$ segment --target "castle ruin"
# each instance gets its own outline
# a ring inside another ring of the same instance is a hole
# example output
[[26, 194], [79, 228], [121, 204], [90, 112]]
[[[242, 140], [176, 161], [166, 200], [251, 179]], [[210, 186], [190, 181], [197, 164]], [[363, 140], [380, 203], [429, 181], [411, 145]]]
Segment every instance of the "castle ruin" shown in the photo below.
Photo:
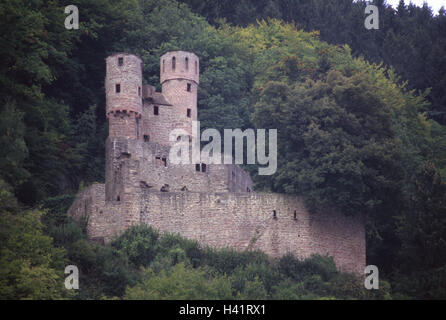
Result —
[[169, 161], [169, 152], [174, 142], [169, 140], [169, 133], [174, 129], [183, 129], [189, 139], [192, 135], [192, 121], [197, 121], [197, 92], [199, 84], [199, 59], [194, 53], [182, 51], [166, 52], [160, 59], [160, 80], [163, 91], [157, 92], [153, 86], [142, 84], [142, 60], [133, 54], [118, 53], [106, 58], [106, 114], [109, 125], [109, 135], [106, 142], [106, 184], [95, 183], [79, 193], [68, 213], [75, 219], [85, 218], [87, 222], [87, 233], [90, 240], [103, 243], [111, 240], [132, 225], [146, 224], [165, 232], [178, 233], [187, 238], [196, 239], [200, 244], [218, 247], [229, 247], [239, 250], [259, 249], [275, 258], [290, 252], [299, 258], [306, 258], [314, 254], [331, 255], [339, 270], [363, 274], [365, 265], [365, 233], [363, 216], [348, 217], [339, 212], [308, 212], [300, 198], [292, 195], [254, 192], [250, 175], [235, 164], [174, 164]]

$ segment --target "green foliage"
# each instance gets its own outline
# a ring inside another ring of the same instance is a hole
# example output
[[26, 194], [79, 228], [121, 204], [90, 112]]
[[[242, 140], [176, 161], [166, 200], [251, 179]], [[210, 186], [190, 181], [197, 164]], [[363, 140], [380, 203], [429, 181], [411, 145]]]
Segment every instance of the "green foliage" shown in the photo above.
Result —
[[23, 180], [29, 177], [29, 172], [24, 167], [24, 161], [29, 153], [24, 140], [25, 128], [23, 121], [23, 114], [13, 105], [8, 102], [0, 112], [0, 147], [3, 151], [3, 155], [0, 159], [0, 175], [8, 182], [14, 186], [16, 186], [23, 182]]
[[146, 299], [154, 300], [155, 299], [167, 299], [171, 300], [180, 299], [201, 300], [230, 299], [231, 295], [230, 280], [225, 276], [209, 278], [205, 271], [198, 269], [194, 269], [186, 268], [182, 262], [173, 267], [168, 274], [164, 269], [160, 274], [156, 275], [150, 270], [144, 270], [142, 282], [134, 287], [128, 288], [124, 298], [133, 300]]
[[158, 233], [151, 229], [146, 228], [143, 226], [138, 226], [140, 227], [135, 227], [128, 230], [120, 237], [112, 243], [112, 246], [121, 252], [125, 254], [134, 265], [139, 266], [148, 266], [152, 262], [155, 257], [156, 249], [155, 244], [158, 239], [159, 235]]
[[278, 300], [302, 300], [302, 298], [305, 294], [305, 290], [303, 282], [295, 282], [288, 278], [282, 281], [273, 287], [274, 292], [273, 299]]
[[226, 274], [231, 274], [240, 266], [244, 267], [251, 263], [266, 263], [268, 259], [266, 254], [260, 251], [245, 251], [240, 253], [230, 248], [221, 249], [219, 250], [211, 248], [207, 248], [205, 254], [204, 258], [206, 263], [216, 269], [218, 272]]
[[392, 126], [391, 108], [375, 94], [378, 88], [370, 75], [359, 73], [347, 78], [337, 71], [330, 71], [325, 80], [297, 83], [291, 86], [281, 82], [268, 82], [260, 94], [253, 116], [255, 124], [260, 127], [278, 128], [278, 147], [282, 152], [278, 162], [277, 174], [272, 178], [272, 189], [280, 192], [297, 193], [304, 196], [310, 208], [334, 206], [343, 212], [352, 214], [358, 212], [375, 213], [383, 210], [397, 200], [399, 191], [398, 185], [402, 177], [402, 169], [399, 162], [400, 158], [399, 144], [394, 134]]
[[326, 257], [315, 255], [310, 258], [303, 261], [298, 260], [294, 256], [290, 255], [284, 255], [279, 261], [279, 269], [281, 273], [290, 278], [296, 280], [301, 281], [305, 278], [309, 276], [317, 275], [321, 276], [324, 281], [328, 281], [338, 274], [333, 260], [331, 257], [325, 256]]
[[432, 104], [429, 108], [429, 115], [444, 125], [446, 120], [446, 95], [444, 89], [446, 82], [445, 62], [446, 56], [445, 48], [440, 44], [445, 42], [446, 11], [434, 12], [427, 6], [418, 7], [412, 3], [408, 5], [400, 4], [396, 9], [392, 8], [383, 1], [373, 1], [378, 7], [380, 15], [379, 32], [371, 32], [364, 27], [364, 10], [368, 2], [364, 1], [342, 0], [246, 0], [235, 2], [228, 0], [206, 0], [202, 1], [188, 0], [182, 0], [180, 2], [187, 3], [194, 11], [208, 18], [211, 23], [217, 26], [221, 24], [221, 19], [225, 19], [228, 23], [249, 28], [249, 25], [268, 18], [276, 18], [295, 25], [300, 29], [309, 32], [317, 29], [321, 39], [331, 44], [341, 45], [348, 44], [351, 48], [354, 56], [364, 56], [369, 61], [378, 63], [383, 62], [388, 66], [393, 66], [395, 70], [404, 80], [408, 80], [410, 89], [417, 89], [422, 91], [432, 88], [428, 98]]
[[406, 208], [398, 220], [398, 235], [401, 241], [401, 248], [399, 252], [399, 258], [400, 268], [396, 271], [397, 292], [409, 294], [420, 299], [446, 298], [445, 286], [446, 276], [445, 270], [446, 256], [446, 184], [432, 163], [426, 162], [420, 169], [413, 182], [416, 191], [406, 202]]
[[41, 221], [42, 211], [34, 210], [21, 210], [18, 206], [8, 187], [3, 180], [0, 180], [0, 238], [2, 245], [0, 253], [0, 291], [1, 299], [58, 299], [70, 296], [63, 286], [63, 271], [65, 267], [65, 250], [53, 246], [51, 238], [43, 234], [43, 225]]
[[267, 292], [264, 287], [264, 284], [256, 277], [253, 281], [249, 280], [246, 281], [245, 284], [243, 291], [237, 296], [238, 299], [245, 300], [265, 300], [267, 297]]

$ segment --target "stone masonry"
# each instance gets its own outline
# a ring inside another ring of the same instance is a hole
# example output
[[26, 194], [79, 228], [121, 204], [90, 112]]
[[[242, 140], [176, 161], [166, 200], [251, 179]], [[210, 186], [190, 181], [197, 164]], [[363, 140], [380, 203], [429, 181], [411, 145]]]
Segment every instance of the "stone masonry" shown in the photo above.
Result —
[[199, 59], [195, 54], [182, 51], [166, 52], [160, 59], [160, 75], [162, 92], [156, 92], [155, 87], [142, 84], [142, 63], [139, 57], [125, 53], [119, 53], [106, 58], [106, 113], [109, 123], [109, 136], [106, 142], [106, 184], [94, 184], [79, 193], [68, 213], [73, 219], [87, 218], [87, 234], [90, 240], [103, 243], [111, 240], [132, 225], [146, 224], [165, 232], [178, 233], [185, 237], [197, 240], [200, 244], [218, 247], [230, 247], [240, 250], [260, 249], [273, 257], [279, 257], [289, 252], [302, 259], [315, 254], [331, 255], [339, 270], [362, 274], [365, 266], [365, 229], [362, 215], [348, 217], [338, 212], [326, 212], [308, 213], [300, 197], [289, 195], [254, 192], [250, 175], [235, 164], [174, 164], [169, 161], [169, 151], [175, 141], [169, 140], [169, 133], [174, 129], [184, 129], [183, 139], [191, 138], [193, 121], [197, 119], [197, 93], [199, 82]]

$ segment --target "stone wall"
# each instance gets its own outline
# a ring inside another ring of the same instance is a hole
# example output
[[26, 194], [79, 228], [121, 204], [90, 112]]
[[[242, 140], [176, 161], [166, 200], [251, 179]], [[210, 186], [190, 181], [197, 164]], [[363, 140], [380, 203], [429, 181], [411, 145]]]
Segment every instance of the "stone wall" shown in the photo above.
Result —
[[126, 137], [136, 139], [138, 134], [139, 130], [138, 126], [140, 121], [140, 115], [134, 112], [126, 112], [116, 111], [109, 114], [109, 137]]
[[[146, 224], [166, 232], [178, 233], [185, 237], [198, 240], [201, 244], [216, 247], [231, 247], [237, 250], [259, 249], [273, 257], [278, 257], [290, 252], [300, 258], [306, 258], [314, 254], [331, 255], [340, 270], [362, 274], [365, 266], [365, 233], [363, 219], [360, 214], [356, 217], [347, 217], [337, 212], [309, 213], [299, 198], [291, 195], [255, 193], [234, 193], [230, 192], [216, 193], [192, 192], [159, 192], [141, 188], [130, 203], [104, 202], [105, 190], [103, 185], [95, 184], [78, 196], [69, 213], [72, 217], [88, 216], [88, 237], [99, 242], [102, 238], [106, 242], [124, 230], [131, 224]], [[130, 222], [124, 220], [128, 211], [135, 219]]]
[[[149, 142], [158, 143], [164, 145], [172, 145], [177, 141], [169, 141], [169, 134], [175, 129], [181, 129], [185, 131], [185, 134], [192, 135], [192, 118], [188, 118], [186, 113], [180, 113], [178, 106], [156, 105], [149, 103], [144, 103], [142, 119], [143, 119], [142, 130], [142, 135], [147, 137]], [[157, 107], [158, 114], [154, 114], [154, 108]]]
[[169, 147], [156, 143], [124, 138], [109, 138], [106, 143], [106, 200], [113, 200], [131, 197], [140, 188], [158, 191], [162, 189], [167, 192], [174, 191], [217, 192], [240, 192], [253, 191], [250, 175], [234, 164], [228, 165], [206, 164], [204, 172], [201, 163], [198, 169], [195, 164], [172, 164], [169, 159]]

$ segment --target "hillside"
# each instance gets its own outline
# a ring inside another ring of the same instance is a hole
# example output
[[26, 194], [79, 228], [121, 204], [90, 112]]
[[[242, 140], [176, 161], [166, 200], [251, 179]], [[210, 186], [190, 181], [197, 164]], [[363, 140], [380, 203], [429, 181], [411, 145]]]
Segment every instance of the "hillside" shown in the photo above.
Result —
[[[0, 108], [0, 206], [1, 218], [0, 295], [2, 299], [107, 298], [222, 298], [319, 299], [403, 298], [422, 299], [446, 298], [446, 140], [445, 115], [446, 15], [444, 10], [434, 17], [428, 8], [400, 5], [396, 11], [377, 0], [383, 29], [370, 31], [363, 28], [365, 2], [308, 0], [302, 1], [239, 1], [235, 7], [227, 2], [161, 0], [77, 1], [81, 17], [79, 30], [66, 30], [63, 25], [65, 1], [37, 1], [5, 0], [0, 5], [1, 50]], [[256, 184], [256, 190], [295, 194], [303, 197], [310, 211], [332, 206], [348, 215], [365, 213], [367, 234], [367, 263], [379, 266], [383, 289], [376, 293], [367, 292], [348, 275], [336, 271], [329, 257], [314, 257], [303, 262], [289, 256], [276, 261], [267, 259], [262, 252], [214, 251], [173, 235], [159, 235], [156, 231], [143, 227], [131, 229], [109, 245], [97, 246], [86, 241], [83, 229], [65, 215], [75, 193], [94, 182], [104, 182], [105, 142], [107, 135], [104, 88], [105, 58], [115, 52], [129, 52], [140, 56], [144, 64], [143, 77], [146, 84], [159, 83], [159, 57], [170, 49], [195, 52], [200, 59], [200, 88], [198, 92], [198, 117], [203, 128], [278, 128], [278, 170], [273, 176], [258, 176], [256, 166], [247, 166]], [[89, 284], [74, 294], [60, 288], [64, 267], [69, 264], [76, 264], [83, 270], [81, 282]]]

